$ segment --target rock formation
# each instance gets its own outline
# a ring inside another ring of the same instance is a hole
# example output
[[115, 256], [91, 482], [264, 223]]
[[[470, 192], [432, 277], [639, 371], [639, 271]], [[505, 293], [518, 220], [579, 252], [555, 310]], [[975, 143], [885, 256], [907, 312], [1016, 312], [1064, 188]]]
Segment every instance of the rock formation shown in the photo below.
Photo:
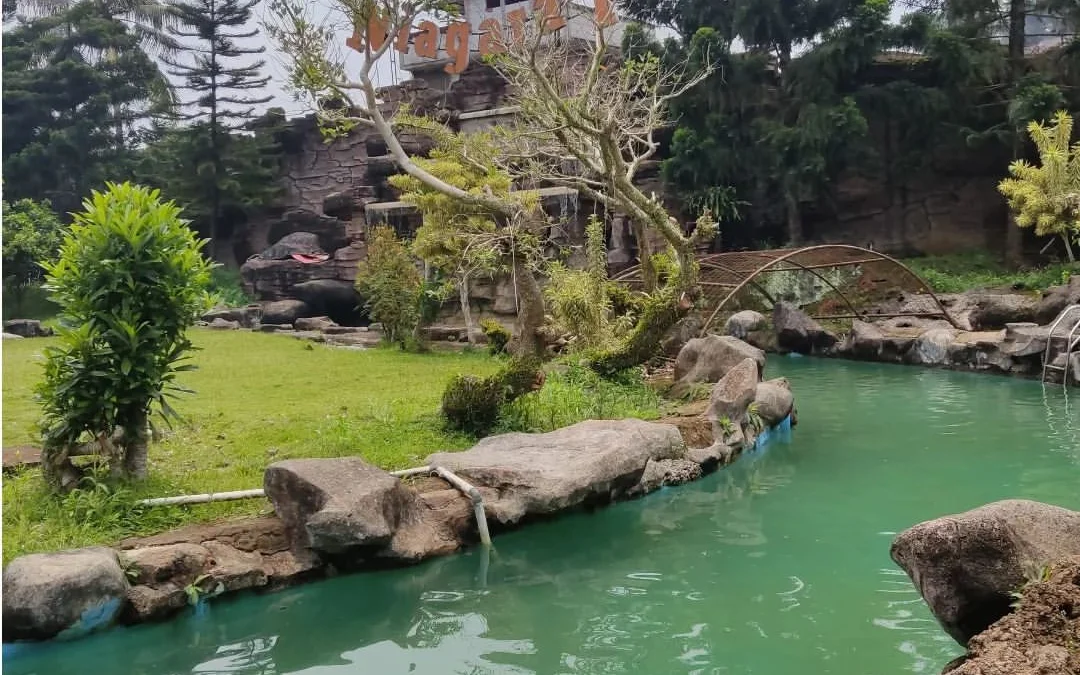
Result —
[[478, 486], [485, 498], [489, 517], [501, 524], [513, 524], [531, 516], [542, 516], [582, 506], [601, 504], [624, 497], [638, 484], [649, 461], [680, 458], [686, 449], [677, 428], [667, 425], [629, 419], [614, 421], [587, 421], [545, 434], [510, 433], [486, 438], [469, 450], [457, 453], [438, 453], [427, 458], [427, 465], [449, 469]]
[[13, 560], [3, 571], [3, 640], [42, 640], [58, 636], [73, 637], [109, 626], [117, 618], [126, 600], [128, 583], [115, 551], [105, 548], [89, 548], [55, 553], [27, 555]]
[[1080, 513], [1054, 506], [1026, 500], [1008, 500], [994, 503], [963, 513], [924, 522], [900, 533], [895, 539], [890, 550], [891, 557], [909, 576], [944, 629], [962, 645], [1008, 613], [1016, 592], [1042, 567], [1069, 556], [1080, 555]]
[[1027, 582], [1018, 593], [1013, 611], [968, 642], [968, 654], [946, 667], [943, 672], [954, 675], [1074, 675], [1080, 672], [1080, 593], [1080, 557], [1072, 557], [1050, 563], [1038, 579]]
[[746, 359], [754, 360], [759, 372], [763, 372], [765, 367], [765, 354], [762, 350], [752, 346], [735, 337], [727, 336], [709, 335], [705, 337], [690, 340], [679, 352], [674, 365], [674, 383], [669, 393], [672, 398], [680, 398], [686, 395], [696, 383], [716, 383], [734, 367]]

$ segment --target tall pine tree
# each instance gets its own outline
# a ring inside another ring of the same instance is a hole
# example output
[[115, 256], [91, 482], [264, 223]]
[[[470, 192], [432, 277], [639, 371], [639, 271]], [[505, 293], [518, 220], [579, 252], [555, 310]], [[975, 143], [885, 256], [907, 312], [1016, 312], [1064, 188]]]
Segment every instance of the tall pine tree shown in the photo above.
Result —
[[273, 197], [275, 190], [273, 151], [269, 135], [249, 133], [257, 106], [273, 98], [249, 93], [266, 86], [271, 77], [259, 74], [266, 60], [243, 63], [244, 58], [265, 52], [265, 47], [243, 47], [242, 42], [256, 36], [259, 31], [243, 29], [251, 22], [252, 10], [259, 0], [183, 0], [175, 5], [182, 27], [172, 31], [184, 44], [187, 58], [164, 57], [172, 75], [185, 78], [180, 88], [196, 95], [186, 102], [179, 118], [192, 124], [167, 134], [162, 145], [173, 152], [147, 153], [151, 163], [156, 164], [163, 190], [185, 205], [187, 215], [210, 237], [213, 257], [233, 263], [229, 245], [235, 226], [246, 218], [247, 209]]

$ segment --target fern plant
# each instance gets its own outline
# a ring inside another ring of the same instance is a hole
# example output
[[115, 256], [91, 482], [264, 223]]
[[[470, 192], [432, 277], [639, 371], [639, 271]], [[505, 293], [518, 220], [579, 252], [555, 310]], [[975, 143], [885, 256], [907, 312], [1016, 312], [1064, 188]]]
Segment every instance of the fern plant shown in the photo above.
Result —
[[572, 347], [576, 350], [585, 350], [605, 346], [627, 331], [632, 324], [632, 317], [626, 314], [615, 314], [607, 274], [606, 246], [603, 222], [593, 214], [586, 225], [586, 255], [587, 261], [585, 269], [570, 269], [560, 263], [551, 263], [548, 269], [549, 283], [544, 290], [552, 322], [558, 331], [570, 336]]
[[1006, 197], [1020, 227], [1034, 227], [1037, 235], [1044, 236], [1058, 236], [1063, 240], [1070, 263], [1075, 261], [1072, 243], [1080, 240], [1080, 143], [1072, 143], [1073, 118], [1064, 111], [1059, 111], [1050, 126], [1032, 121], [1027, 128], [1039, 154], [1040, 166], [1034, 166], [1023, 160], [1014, 161], [1009, 167], [1011, 177], [1000, 181], [998, 189]]

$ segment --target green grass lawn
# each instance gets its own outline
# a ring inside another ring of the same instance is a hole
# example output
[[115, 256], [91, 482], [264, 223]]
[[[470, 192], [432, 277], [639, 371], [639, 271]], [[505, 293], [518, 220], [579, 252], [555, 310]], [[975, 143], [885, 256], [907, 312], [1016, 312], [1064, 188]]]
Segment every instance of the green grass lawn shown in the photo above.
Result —
[[[267, 333], [194, 331], [198, 370], [182, 375], [181, 383], [197, 391], [176, 403], [185, 419], [150, 449], [150, 479], [135, 486], [92, 484], [61, 498], [48, 493], [38, 469], [28, 469], [3, 480], [3, 562], [17, 555], [117, 541], [125, 537], [152, 533], [185, 524], [271, 511], [265, 499], [179, 507], [138, 507], [134, 502], [141, 498], [259, 488], [265, 467], [287, 458], [357, 456], [389, 470], [417, 466], [432, 452], [469, 448], [476, 439], [444, 430], [438, 408], [444, 385], [458, 373], [490, 374], [503, 363], [481, 351], [413, 354], [391, 349], [356, 351], [336, 349]], [[579, 367], [556, 367], [544, 388], [509, 405], [499, 431], [546, 431], [587, 419], [660, 416], [662, 404], [659, 395], [634, 376], [610, 383]], [[40, 377], [43, 348], [50, 339], [28, 339], [3, 342], [3, 445], [38, 445], [35, 428], [39, 413], [32, 391]]]
[[1035, 292], [1057, 285], [1067, 283], [1070, 275], [1080, 275], [1080, 264], [1059, 263], [1022, 270], [1008, 270], [1001, 260], [985, 252], [970, 253], [914, 258], [903, 260], [937, 292], [958, 293], [968, 290], [990, 288], [1013, 288]]
[[[128, 535], [153, 532], [182, 522], [201, 521], [269, 509], [262, 500], [172, 508], [136, 509], [130, 504], [135, 498], [262, 487], [262, 472], [269, 463], [288, 458], [356, 455], [389, 470], [417, 465], [432, 451], [467, 448], [475, 439], [443, 430], [437, 408], [444, 385], [455, 373], [492, 373], [500, 363], [483, 353], [451, 353], [409, 354], [390, 349], [354, 351], [319, 346], [286, 337], [247, 332], [194, 332], [199, 370], [183, 375], [182, 383], [197, 391], [175, 405], [186, 420], [150, 449], [151, 477], [146, 484], [131, 488], [102, 488], [62, 499], [47, 494], [37, 469], [6, 477], [3, 486], [4, 561], [22, 553], [113, 541]], [[42, 350], [49, 340], [31, 339], [3, 343], [3, 445], [37, 444], [35, 426], [39, 413], [31, 391], [40, 378]]]

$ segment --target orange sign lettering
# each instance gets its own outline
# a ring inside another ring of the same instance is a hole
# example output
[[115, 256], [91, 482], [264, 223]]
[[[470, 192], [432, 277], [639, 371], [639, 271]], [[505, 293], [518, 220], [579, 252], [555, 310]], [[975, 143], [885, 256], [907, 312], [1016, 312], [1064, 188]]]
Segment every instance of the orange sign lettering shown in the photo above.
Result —
[[[470, 39], [473, 32], [472, 26], [467, 21], [456, 21], [446, 27], [444, 48], [448, 61], [444, 70], [451, 74], [460, 74], [468, 66], [470, 50]], [[401, 53], [408, 53], [410, 38], [414, 43], [415, 54], [421, 58], [432, 59], [438, 58], [440, 29], [432, 21], [422, 21], [419, 25], [417, 34], [413, 38], [411, 25], [403, 27], [395, 37], [394, 49]], [[365, 30], [356, 25], [352, 35], [345, 40], [348, 47], [357, 51], [377, 51], [384, 46], [388, 37], [388, 21], [382, 16], [372, 15]], [[479, 53], [484, 56], [504, 52], [506, 47], [504, 29], [496, 19], [488, 17], [481, 22], [479, 28]], [[545, 32], [555, 32], [567, 26], [567, 20], [559, 11], [559, 0], [533, 0], [533, 9], [544, 17], [543, 28]], [[523, 40], [528, 14], [520, 8], [507, 13], [506, 18], [511, 40]], [[595, 16], [599, 26], [609, 26], [617, 22], [611, 0], [595, 0]]]

